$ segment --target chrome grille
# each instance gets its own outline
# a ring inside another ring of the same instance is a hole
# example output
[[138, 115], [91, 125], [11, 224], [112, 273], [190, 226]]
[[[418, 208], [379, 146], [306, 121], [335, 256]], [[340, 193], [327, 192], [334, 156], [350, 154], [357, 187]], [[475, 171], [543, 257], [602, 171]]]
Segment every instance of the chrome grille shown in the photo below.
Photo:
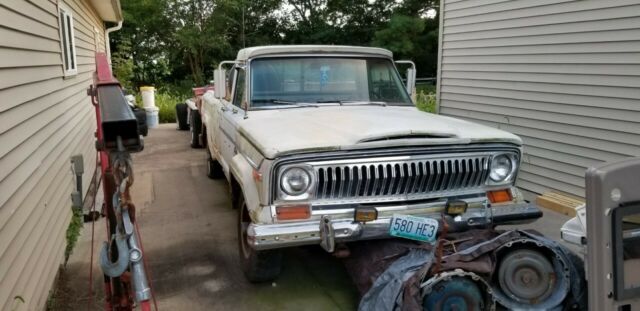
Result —
[[351, 162], [345, 161], [338, 163], [313, 163], [317, 178], [316, 199], [329, 201], [351, 199], [381, 199], [401, 197], [424, 198], [435, 197], [452, 192], [481, 189], [487, 177], [490, 154], [474, 155], [447, 156], [447, 158], [414, 158], [398, 160], [388, 159], [378, 159], [356, 160]]

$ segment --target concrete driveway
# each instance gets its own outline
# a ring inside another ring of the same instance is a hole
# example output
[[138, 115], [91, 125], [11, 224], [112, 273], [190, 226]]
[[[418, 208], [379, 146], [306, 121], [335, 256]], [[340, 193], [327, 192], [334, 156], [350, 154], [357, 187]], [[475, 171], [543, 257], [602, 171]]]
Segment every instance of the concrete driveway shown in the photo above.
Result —
[[[145, 150], [134, 157], [135, 182], [132, 189], [133, 198], [138, 210], [138, 218], [158, 306], [162, 310], [352, 310], [357, 307], [358, 295], [341, 262], [317, 247], [308, 247], [286, 250], [282, 276], [275, 283], [258, 285], [248, 283], [244, 278], [237, 262], [236, 234], [235, 223], [236, 211], [231, 209], [228, 188], [223, 180], [209, 180], [205, 174], [205, 151], [188, 147], [189, 133], [177, 131], [174, 124], [167, 124], [151, 130], [145, 141]], [[55, 300], [51, 309], [68, 310], [96, 310], [103, 308], [102, 277], [97, 264], [93, 265], [93, 295], [89, 295], [89, 281], [91, 242], [91, 223], [86, 223], [82, 236], [66, 268], [61, 274]], [[546, 210], [544, 219], [531, 226], [557, 239], [560, 226], [568, 217]], [[96, 262], [100, 244], [105, 240], [104, 222], [102, 218], [95, 225], [94, 262]]]

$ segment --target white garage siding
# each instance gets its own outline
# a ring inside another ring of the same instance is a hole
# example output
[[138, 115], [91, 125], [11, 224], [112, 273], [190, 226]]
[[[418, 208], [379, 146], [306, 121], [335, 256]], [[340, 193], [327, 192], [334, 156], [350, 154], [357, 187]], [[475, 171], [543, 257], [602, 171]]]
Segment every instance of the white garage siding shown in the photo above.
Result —
[[438, 84], [439, 112], [510, 131], [523, 138], [525, 145], [519, 184], [524, 189], [538, 193], [554, 190], [584, 197], [584, 173], [587, 167], [606, 161], [632, 156], [640, 156], [640, 3], [636, 0], [619, 0], [611, 1], [589, 0], [442, 0]]
[[[92, 82], [95, 50], [104, 51], [104, 24], [92, 7], [84, 0], [64, 0], [74, 19], [74, 32], [77, 60], [77, 76], [64, 77], [60, 43], [57, 1], [41, 0], [8, 0], [0, 2], [0, 310], [42, 310], [64, 254], [66, 230], [71, 217], [71, 204], [70, 195], [75, 186], [70, 160], [71, 155], [80, 154], [84, 156], [85, 173], [83, 183], [85, 194], [91, 181], [96, 155], [94, 145], [95, 116], [86, 89]], [[18, 296], [26, 302], [20, 303]]]

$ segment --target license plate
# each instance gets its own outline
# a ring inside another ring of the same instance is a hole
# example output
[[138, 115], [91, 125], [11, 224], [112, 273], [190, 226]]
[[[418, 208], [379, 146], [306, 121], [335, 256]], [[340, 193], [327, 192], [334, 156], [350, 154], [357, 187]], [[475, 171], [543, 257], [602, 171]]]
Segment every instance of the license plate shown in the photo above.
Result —
[[429, 242], [435, 241], [439, 225], [438, 221], [434, 219], [407, 215], [402, 215], [394, 214], [391, 220], [391, 224], [389, 230], [391, 236], [399, 237], [414, 240]]

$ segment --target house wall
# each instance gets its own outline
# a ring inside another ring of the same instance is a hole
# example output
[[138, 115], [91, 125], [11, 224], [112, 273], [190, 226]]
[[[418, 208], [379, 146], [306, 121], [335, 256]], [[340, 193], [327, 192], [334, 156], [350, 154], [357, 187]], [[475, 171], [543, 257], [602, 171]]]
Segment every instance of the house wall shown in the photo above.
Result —
[[[70, 160], [71, 155], [80, 154], [84, 156], [85, 173], [83, 179], [84, 194], [90, 184], [96, 161], [94, 144], [95, 116], [86, 89], [92, 82], [95, 50], [104, 51], [104, 25], [93, 8], [83, 0], [63, 0], [73, 13], [78, 70], [76, 76], [64, 77], [59, 30], [57, 1], [39, 0], [5, 0], [0, 3], [0, 310], [42, 310], [62, 260], [66, 243], [65, 234], [72, 214], [70, 195], [75, 186]], [[21, 297], [26, 302], [20, 303], [15, 296]]]
[[631, 156], [640, 156], [640, 3], [636, 0], [601, 1], [597, 0], [442, 0], [438, 84], [439, 112], [506, 130], [521, 136], [525, 144], [519, 187], [539, 194], [554, 189], [584, 198], [584, 173], [587, 168], [599, 163]]

